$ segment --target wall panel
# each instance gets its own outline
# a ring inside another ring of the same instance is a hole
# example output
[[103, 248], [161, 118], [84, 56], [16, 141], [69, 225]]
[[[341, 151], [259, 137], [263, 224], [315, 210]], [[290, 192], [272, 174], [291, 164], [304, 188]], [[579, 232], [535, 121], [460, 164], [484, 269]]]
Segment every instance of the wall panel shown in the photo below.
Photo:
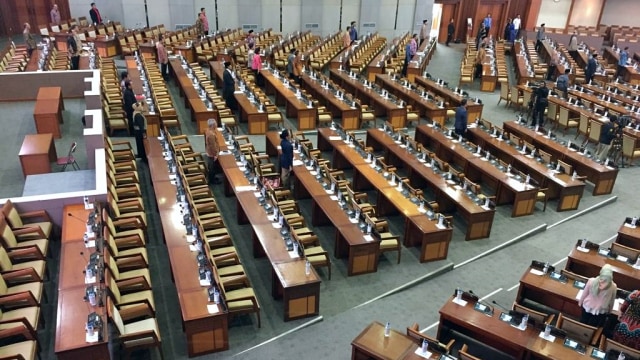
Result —
[[638, 18], [638, 14], [640, 14], [640, 2], [637, 0], [607, 0], [605, 4], [600, 23], [608, 25], [617, 25], [640, 26], [640, 21]]
[[[236, 28], [240, 26], [239, 18], [239, 14], [238, 3], [236, 0], [217, 0], [218, 4], [218, 29], [221, 30]], [[213, 5], [209, 5], [210, 8]], [[212, 4], [211, 0], [209, 3]]]
[[[169, 24], [165, 24], [167, 29], [175, 30], [176, 24], [194, 24], [196, 19], [196, 15], [200, 8], [199, 4], [194, 4], [194, 0], [170, 0], [169, 10], [171, 19]], [[210, 27], [210, 29], [215, 29], [215, 15], [213, 5], [207, 10]]]
[[[536, 27], [545, 22], [547, 28], [565, 28], [569, 14], [572, 0], [560, 0], [558, 3], [553, 0], [542, 0], [539, 14], [536, 23]], [[575, 5], [574, 10], [575, 12]]]
[[146, 0], [147, 6], [149, 25], [152, 26], [163, 24], [168, 28], [172, 28], [171, 25], [171, 13], [167, 10], [169, 7], [170, 0]]

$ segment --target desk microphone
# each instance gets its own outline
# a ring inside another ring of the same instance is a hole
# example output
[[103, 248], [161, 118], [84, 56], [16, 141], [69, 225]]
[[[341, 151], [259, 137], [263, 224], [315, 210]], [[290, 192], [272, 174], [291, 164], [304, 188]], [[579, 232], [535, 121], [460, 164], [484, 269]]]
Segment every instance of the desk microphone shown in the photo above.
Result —
[[77, 216], [76, 216], [69, 212], [70, 213], [67, 213], [68, 216], [78, 220], [82, 222], [82, 223], [86, 223], [86, 220], [84, 220], [81, 218]]
[[493, 315], [494, 312], [494, 308], [483, 300], [471, 290], [467, 291], [474, 296], [477, 303], [483, 305], [485, 305], [489, 310], [489, 314], [492, 315]]
[[512, 310], [510, 310], [496, 302], [495, 300], [492, 300], [492, 303], [506, 312], [508, 313]]

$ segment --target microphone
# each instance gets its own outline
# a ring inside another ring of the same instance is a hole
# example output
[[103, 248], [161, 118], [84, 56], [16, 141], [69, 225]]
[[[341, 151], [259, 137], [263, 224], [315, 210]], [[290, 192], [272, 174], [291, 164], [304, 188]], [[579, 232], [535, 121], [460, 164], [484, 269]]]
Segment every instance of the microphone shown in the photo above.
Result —
[[474, 297], [475, 297], [476, 301], [477, 304], [482, 305], [486, 307], [486, 309], [479, 308], [481, 309], [478, 310], [482, 310], [482, 312], [489, 316], [493, 316], [494, 311], [493, 307], [484, 301], [480, 299], [481, 298], [477, 295], [471, 290], [467, 291]]
[[492, 304], [493, 304], [500, 308], [506, 312], [508, 313], [508, 312], [512, 310], [510, 310], [496, 302], [495, 300], [492, 300]]
[[69, 212], [70, 213], [67, 213], [68, 216], [80, 221], [83, 223], [86, 223], [86, 220], [84, 220], [81, 218], [80, 217], [76, 216]]

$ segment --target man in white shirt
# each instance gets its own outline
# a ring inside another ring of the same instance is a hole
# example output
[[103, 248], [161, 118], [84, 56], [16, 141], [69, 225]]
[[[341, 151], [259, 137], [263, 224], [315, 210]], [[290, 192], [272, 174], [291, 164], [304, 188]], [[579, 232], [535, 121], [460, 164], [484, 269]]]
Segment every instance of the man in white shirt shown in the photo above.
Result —
[[429, 36], [429, 28], [427, 24], [428, 22], [429, 21], [425, 19], [424, 21], [423, 19], [423, 24], [421, 27], [419, 38], [420, 42], [419, 41], [418, 47], [421, 47], [423, 43]]
[[520, 15], [519, 13], [513, 21], [513, 24], [516, 35], [516, 39], [518, 39], [520, 37], [521, 19]]

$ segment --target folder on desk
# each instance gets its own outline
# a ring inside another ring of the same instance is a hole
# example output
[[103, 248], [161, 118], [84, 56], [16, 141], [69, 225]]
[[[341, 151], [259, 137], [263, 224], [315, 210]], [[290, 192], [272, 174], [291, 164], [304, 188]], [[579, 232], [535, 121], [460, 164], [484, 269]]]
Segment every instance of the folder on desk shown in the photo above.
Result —
[[550, 278], [552, 279], [563, 283], [567, 283], [567, 277], [564, 275], [563, 275], [560, 273], [553, 271], [552, 273], [551, 271]]
[[581, 354], [585, 354], [586, 352], [586, 347], [582, 344], [568, 337], [566, 337], [564, 341], [564, 346], [566, 346], [576, 351]]

